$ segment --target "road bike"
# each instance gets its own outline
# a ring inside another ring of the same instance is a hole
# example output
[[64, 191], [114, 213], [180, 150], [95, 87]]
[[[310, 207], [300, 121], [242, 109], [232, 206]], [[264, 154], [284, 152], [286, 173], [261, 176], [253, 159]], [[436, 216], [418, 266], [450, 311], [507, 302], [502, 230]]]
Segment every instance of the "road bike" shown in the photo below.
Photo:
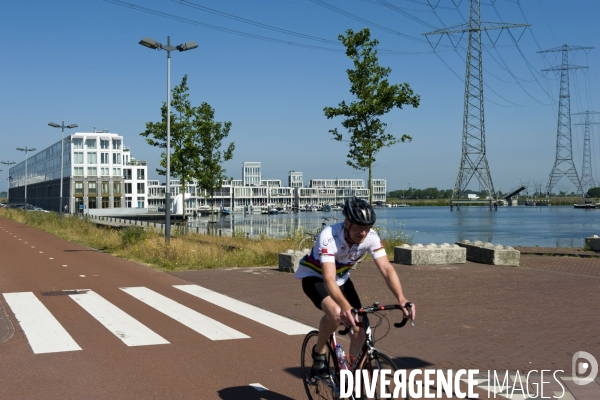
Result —
[[[387, 320], [386, 311], [395, 310], [402, 310], [400, 305], [388, 305], [382, 306], [377, 302], [370, 306], [352, 310], [354, 314], [358, 314], [362, 319], [358, 325], [363, 327], [365, 334], [365, 340], [356, 358], [349, 357], [349, 369], [353, 377], [358, 369], [367, 371], [367, 383], [364, 378], [361, 382], [360, 395], [357, 390], [352, 391], [349, 399], [377, 399], [388, 398], [395, 392], [394, 374], [398, 369], [390, 357], [377, 350], [374, 346], [375, 340], [372, 331]], [[302, 345], [301, 356], [301, 368], [303, 383], [309, 400], [328, 399], [340, 399], [340, 363], [337, 359], [334, 350], [337, 344], [335, 332], [328, 339], [326, 349], [327, 364], [329, 368], [329, 378], [325, 379], [318, 375], [312, 373], [312, 366], [313, 362], [312, 351], [318, 339], [318, 331], [314, 330], [307, 334]], [[404, 305], [409, 311], [409, 317], [404, 317], [401, 322], [393, 324], [397, 328], [403, 327], [412, 317], [412, 303], [408, 302]], [[382, 385], [379, 381], [380, 374], [374, 371], [388, 370], [392, 373], [386, 377], [390, 381]], [[367, 314], [374, 314], [380, 318], [378, 323], [371, 328]], [[351, 329], [347, 328], [337, 333], [341, 335], [347, 334]], [[361, 377], [365, 373], [361, 371]]]

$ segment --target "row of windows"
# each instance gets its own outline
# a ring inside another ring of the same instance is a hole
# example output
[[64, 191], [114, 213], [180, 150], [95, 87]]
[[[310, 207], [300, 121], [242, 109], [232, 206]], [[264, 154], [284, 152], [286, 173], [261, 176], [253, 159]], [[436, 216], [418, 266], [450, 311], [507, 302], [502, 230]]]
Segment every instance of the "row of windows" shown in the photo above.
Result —
[[[73, 152], [73, 162], [75, 165], [80, 164], [84, 164], [84, 152]], [[87, 152], [87, 164], [97, 164], [97, 154], [99, 153], [93, 152]], [[100, 153], [100, 164], [110, 164], [110, 153]], [[112, 153], [112, 164], [121, 164], [121, 153]]]
[[[106, 195], [110, 194], [109, 187], [110, 189], [110, 182], [100, 182], [100, 194]], [[97, 182], [88, 182], [88, 195], [98, 194], [97, 189]], [[75, 194], [83, 195], [84, 193], [83, 189], [84, 185], [84, 182], [75, 182]], [[121, 194], [121, 182], [113, 182], [113, 194]], [[137, 183], [137, 194], [145, 194], [144, 188], [145, 188], [144, 183]], [[132, 194], [132, 184], [128, 183], [124, 183], [125, 194]]]
[[[83, 138], [72, 138], [71, 142], [74, 149], [84, 149], [83, 143], [84, 144]], [[85, 146], [89, 149], [94, 149], [98, 148], [97, 145], [97, 138], [89, 138], [85, 140]], [[111, 149], [111, 139], [99, 139], [99, 149]], [[122, 141], [119, 139], [112, 139], [112, 150], [120, 150]]]
[[[98, 194], [97, 189], [97, 182], [88, 182], [88, 195], [93, 195]], [[109, 187], [110, 189], [110, 182], [100, 182], [100, 194], [110, 194]], [[84, 195], [84, 182], [75, 182], [75, 195]], [[113, 182], [113, 194], [121, 194], [121, 182]]]

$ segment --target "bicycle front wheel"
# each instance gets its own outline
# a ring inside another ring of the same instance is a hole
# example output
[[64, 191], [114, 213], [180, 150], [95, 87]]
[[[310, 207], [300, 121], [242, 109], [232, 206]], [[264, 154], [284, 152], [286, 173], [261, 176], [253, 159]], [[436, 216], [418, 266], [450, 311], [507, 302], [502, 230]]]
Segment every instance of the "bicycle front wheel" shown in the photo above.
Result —
[[[371, 357], [366, 360], [361, 369], [368, 371], [369, 378], [368, 382], [362, 381], [362, 394], [356, 398], [369, 399], [377, 399], [394, 398], [409, 399], [407, 392], [403, 395], [402, 390], [396, 391], [396, 386], [394, 382], [394, 373], [398, 369], [393, 361], [387, 355], [374, 351]], [[382, 382], [382, 371], [385, 371], [386, 375], [384, 375], [385, 382]], [[376, 379], [373, 379], [374, 375]]]
[[311, 369], [313, 364], [312, 351], [318, 340], [318, 331], [315, 330], [308, 333], [303, 342], [301, 353], [301, 371], [304, 386], [309, 400], [329, 399], [333, 400], [338, 398], [335, 394], [333, 383], [337, 376], [337, 372], [335, 366], [334, 352], [328, 342], [327, 347], [327, 362], [329, 366], [330, 375], [329, 379], [324, 379], [313, 374]]

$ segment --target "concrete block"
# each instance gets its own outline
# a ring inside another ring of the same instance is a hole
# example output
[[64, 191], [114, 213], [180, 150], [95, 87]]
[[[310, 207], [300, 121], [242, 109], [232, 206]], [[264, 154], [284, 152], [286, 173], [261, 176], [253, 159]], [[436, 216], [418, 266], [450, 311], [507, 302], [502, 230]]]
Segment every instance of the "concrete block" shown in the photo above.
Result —
[[600, 250], [600, 237], [597, 235], [593, 235], [593, 236], [586, 238], [585, 237], [585, 241], [586, 247], [590, 248], [592, 251], [599, 252]]
[[439, 245], [431, 243], [427, 245], [418, 244], [412, 245], [405, 244], [394, 248], [394, 262], [399, 264], [410, 265], [423, 265], [466, 263], [466, 250], [459, 246], [446, 243]]
[[310, 249], [304, 249], [301, 251], [295, 251], [290, 249], [283, 253], [279, 253], [279, 271], [286, 272], [294, 272], [298, 269], [299, 262], [304, 256], [310, 252]]
[[469, 261], [493, 265], [498, 265], [519, 266], [520, 258], [520, 252], [509, 246], [495, 245], [488, 242], [484, 243], [480, 241], [471, 242], [468, 240], [465, 240], [455, 243], [459, 246], [466, 249], [466, 256]]

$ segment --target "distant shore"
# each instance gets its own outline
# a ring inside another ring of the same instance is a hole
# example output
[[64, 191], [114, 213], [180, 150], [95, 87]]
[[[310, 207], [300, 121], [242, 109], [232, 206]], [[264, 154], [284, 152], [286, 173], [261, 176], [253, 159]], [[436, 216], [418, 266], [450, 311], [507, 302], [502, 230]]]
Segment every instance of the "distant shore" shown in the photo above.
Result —
[[[409, 206], [450, 206], [450, 199], [405, 199], [387, 198], [387, 203], [394, 205], [397, 204], [406, 204]], [[534, 198], [533, 201], [549, 201], [550, 206], [573, 206], [573, 204], [580, 204], [584, 203], [584, 199], [581, 197], [557, 197], [543, 198]], [[585, 199], [596, 203], [600, 202], [600, 199]], [[519, 197], [521, 198], [525, 201], [525, 197]]]

